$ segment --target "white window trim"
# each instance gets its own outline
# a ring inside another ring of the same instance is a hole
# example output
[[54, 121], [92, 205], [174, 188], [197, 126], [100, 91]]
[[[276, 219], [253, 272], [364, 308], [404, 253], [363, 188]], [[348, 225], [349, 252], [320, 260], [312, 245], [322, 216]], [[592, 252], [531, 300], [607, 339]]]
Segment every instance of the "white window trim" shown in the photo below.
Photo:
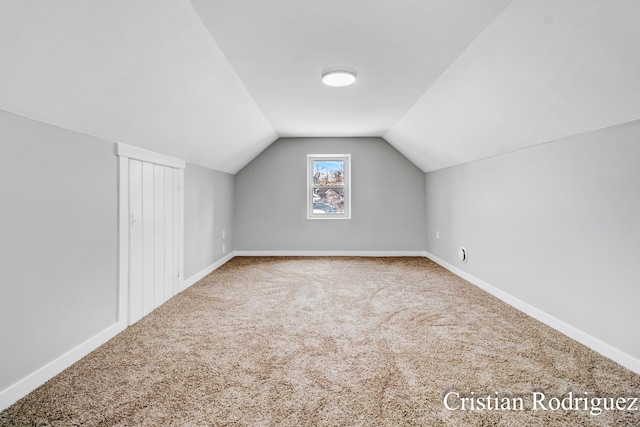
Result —
[[[307, 219], [327, 219], [331, 220], [342, 219], [351, 219], [351, 154], [307, 154], [307, 161]], [[345, 212], [342, 214], [313, 214], [313, 201], [311, 196], [313, 184], [312, 180], [313, 172], [313, 160], [344, 160], [345, 164], [344, 181], [345, 179]]]

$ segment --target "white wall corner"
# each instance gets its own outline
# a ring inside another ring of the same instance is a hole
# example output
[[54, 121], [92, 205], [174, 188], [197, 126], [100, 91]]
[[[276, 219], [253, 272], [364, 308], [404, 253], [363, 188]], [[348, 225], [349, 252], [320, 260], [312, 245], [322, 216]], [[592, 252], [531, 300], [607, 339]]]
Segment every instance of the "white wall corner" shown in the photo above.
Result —
[[634, 372], [640, 375], [640, 360], [639, 360], [600, 340], [573, 326], [568, 324], [545, 312], [491, 285], [443, 260], [432, 254], [427, 252], [425, 256], [434, 262], [467, 281], [491, 294], [506, 303], [569, 337]]

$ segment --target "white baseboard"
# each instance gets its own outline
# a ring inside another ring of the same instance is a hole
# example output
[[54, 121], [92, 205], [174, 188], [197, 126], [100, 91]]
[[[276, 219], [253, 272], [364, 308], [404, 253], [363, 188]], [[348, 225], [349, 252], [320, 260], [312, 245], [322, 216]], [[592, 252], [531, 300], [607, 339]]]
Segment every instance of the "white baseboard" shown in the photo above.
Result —
[[475, 285], [493, 295], [506, 303], [545, 324], [612, 360], [634, 372], [640, 374], [640, 360], [635, 358], [596, 338], [573, 326], [568, 324], [545, 312], [485, 282], [470, 274], [463, 271], [451, 264], [427, 252], [426, 257], [460, 277]]
[[103, 344], [123, 330], [122, 323], [116, 323], [54, 360], [5, 389], [0, 392], [0, 411], [4, 410], [21, 398], [25, 396], [47, 381]]
[[423, 251], [297, 251], [235, 251], [235, 256], [346, 256], [369, 257], [412, 257], [425, 257], [426, 253]]
[[[0, 411], [4, 410], [21, 398], [25, 396], [65, 369], [103, 344], [126, 328], [126, 321], [119, 321], [51, 362], [5, 389], [0, 392]], [[226, 256], [205, 269], [184, 281], [181, 291], [187, 288], [233, 258], [236, 255], [232, 252]]]
[[227, 262], [236, 256], [237, 256], [237, 252], [231, 252], [223, 258], [217, 261], [213, 264], [197, 273], [193, 275], [184, 281], [180, 291], [181, 292], [185, 290]]
[[[427, 257], [448, 270], [500, 299], [508, 304], [618, 363], [636, 373], [640, 374], [640, 361], [602, 341], [554, 317], [469, 274], [428, 252], [416, 251], [235, 251], [184, 281], [182, 290], [186, 289], [194, 284], [236, 256], [372, 256], [379, 257], [402, 256], [412, 256]], [[115, 336], [125, 328], [124, 323], [120, 322], [111, 326], [24, 378], [0, 392], [0, 411], [5, 409]]]

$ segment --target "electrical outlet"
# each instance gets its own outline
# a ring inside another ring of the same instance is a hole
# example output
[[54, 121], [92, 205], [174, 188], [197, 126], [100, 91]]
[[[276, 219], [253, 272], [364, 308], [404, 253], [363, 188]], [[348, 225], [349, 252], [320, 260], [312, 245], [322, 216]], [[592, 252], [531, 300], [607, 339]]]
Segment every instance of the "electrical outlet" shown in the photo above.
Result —
[[436, 231], [436, 239], [440, 239], [440, 235], [439, 231]]
[[225, 239], [226, 237], [226, 230], [222, 230], [222, 239]]
[[222, 253], [225, 254], [226, 252], [226, 248], [224, 242], [222, 245]]

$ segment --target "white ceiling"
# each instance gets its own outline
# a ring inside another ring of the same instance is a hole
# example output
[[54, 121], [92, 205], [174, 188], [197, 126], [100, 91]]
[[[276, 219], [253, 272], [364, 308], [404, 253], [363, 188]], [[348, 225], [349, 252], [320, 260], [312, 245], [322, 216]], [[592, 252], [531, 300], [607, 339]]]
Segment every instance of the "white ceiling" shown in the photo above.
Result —
[[[398, 121], [464, 50], [495, 18], [508, 4], [509, 0], [357, 0], [277, 0], [190, 0], [266, 117], [281, 136], [381, 136]], [[340, 65], [358, 71], [358, 81], [349, 88], [328, 88], [321, 83], [322, 72]]]
[[[625, 122], [640, 118], [640, 2], [636, 0], [322, 0], [113, 0], [101, 2], [81, 0], [0, 0], [0, 109], [111, 141], [119, 141], [175, 156], [199, 164], [234, 174], [279, 136], [382, 136], [426, 172]], [[342, 89], [324, 87], [319, 79], [323, 70], [340, 65], [357, 70], [359, 79], [354, 86]]]

